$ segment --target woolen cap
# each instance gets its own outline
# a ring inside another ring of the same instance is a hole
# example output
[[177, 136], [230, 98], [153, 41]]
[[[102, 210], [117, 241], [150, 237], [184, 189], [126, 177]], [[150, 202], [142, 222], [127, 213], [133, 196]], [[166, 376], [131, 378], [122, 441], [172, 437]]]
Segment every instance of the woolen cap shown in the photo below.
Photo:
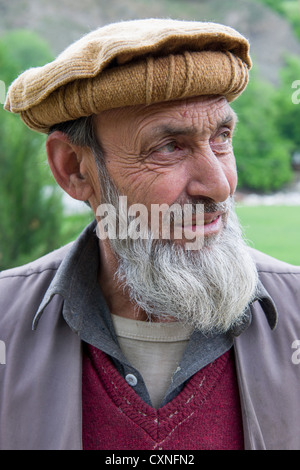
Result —
[[99, 113], [104, 110], [126, 106], [168, 101], [202, 95], [223, 95], [230, 102], [237, 98], [245, 88], [248, 82], [248, 73], [251, 67], [248, 41], [240, 34], [232, 28], [215, 23], [160, 19], [146, 19], [120, 22], [102, 27], [86, 35], [66, 49], [52, 62], [42, 67], [32, 68], [20, 75], [11, 85], [8, 91], [4, 108], [13, 113], [19, 113], [22, 119], [29, 128], [45, 134], [55, 124]]

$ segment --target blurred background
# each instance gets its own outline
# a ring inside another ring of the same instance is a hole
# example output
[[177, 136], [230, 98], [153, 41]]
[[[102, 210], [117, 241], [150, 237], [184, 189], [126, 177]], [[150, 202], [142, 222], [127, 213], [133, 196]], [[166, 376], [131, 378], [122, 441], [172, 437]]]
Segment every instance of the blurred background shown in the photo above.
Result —
[[[48, 63], [71, 43], [93, 29], [114, 21], [151, 17], [162, 17], [219, 22], [234, 27], [249, 39], [254, 66], [247, 91], [232, 105], [240, 118], [233, 143], [239, 174], [239, 184], [236, 197], [238, 214], [244, 227], [245, 235], [250, 245], [284, 261], [300, 266], [300, 0], [109, 0], [0, 0], [0, 101], [3, 105], [8, 86], [23, 70]], [[91, 219], [92, 215], [84, 204], [65, 196], [55, 183], [46, 163], [45, 137], [28, 130], [18, 117], [3, 110], [0, 106], [0, 270], [28, 262], [74, 239]]]

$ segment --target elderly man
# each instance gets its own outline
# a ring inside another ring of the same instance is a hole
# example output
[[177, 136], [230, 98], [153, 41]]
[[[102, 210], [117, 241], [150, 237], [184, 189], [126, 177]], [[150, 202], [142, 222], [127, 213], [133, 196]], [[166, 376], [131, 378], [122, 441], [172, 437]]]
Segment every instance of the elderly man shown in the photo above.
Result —
[[[248, 41], [231, 28], [216, 24], [153, 19], [109, 25], [87, 35], [67, 49], [51, 64], [25, 72], [9, 88], [5, 109], [18, 114], [30, 128], [47, 134], [47, 154], [50, 167], [59, 185], [73, 198], [88, 202], [95, 215], [95, 222], [88, 226], [75, 242], [25, 266], [0, 273], [0, 336], [6, 347], [6, 361], [0, 368], [0, 449], [100, 449], [104, 450], [255, 449], [296, 449], [300, 447], [298, 395], [300, 376], [297, 354], [300, 320], [300, 269], [275, 260], [245, 246], [234, 210], [233, 201], [237, 179], [232, 143], [236, 117], [229, 103], [238, 97], [246, 87], [251, 62]], [[164, 223], [160, 217], [153, 231], [152, 209], [163, 208], [162, 214], [169, 217], [169, 236], [163, 236]]]

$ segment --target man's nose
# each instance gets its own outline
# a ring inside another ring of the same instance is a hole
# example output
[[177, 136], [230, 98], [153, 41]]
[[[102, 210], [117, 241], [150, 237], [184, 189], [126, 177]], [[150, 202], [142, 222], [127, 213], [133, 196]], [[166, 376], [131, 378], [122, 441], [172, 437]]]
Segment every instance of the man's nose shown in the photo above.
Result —
[[191, 197], [199, 197], [208, 198], [215, 202], [223, 202], [234, 192], [235, 186], [235, 179], [236, 175], [235, 166], [230, 162], [225, 163], [225, 159], [219, 158], [209, 148], [192, 156], [190, 159], [189, 166], [188, 183], [186, 188], [187, 194]]

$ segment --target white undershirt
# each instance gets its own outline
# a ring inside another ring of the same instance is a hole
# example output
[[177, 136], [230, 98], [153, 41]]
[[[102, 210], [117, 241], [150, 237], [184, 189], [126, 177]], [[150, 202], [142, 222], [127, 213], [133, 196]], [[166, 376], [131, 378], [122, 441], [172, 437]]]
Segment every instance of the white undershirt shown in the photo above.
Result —
[[174, 373], [178, 367], [184, 351], [193, 330], [179, 322], [157, 323], [134, 320], [121, 317], [117, 315], [111, 315], [121, 350], [132, 366], [136, 368], [142, 376], [149, 393], [153, 407], [158, 409], [170, 384]]

